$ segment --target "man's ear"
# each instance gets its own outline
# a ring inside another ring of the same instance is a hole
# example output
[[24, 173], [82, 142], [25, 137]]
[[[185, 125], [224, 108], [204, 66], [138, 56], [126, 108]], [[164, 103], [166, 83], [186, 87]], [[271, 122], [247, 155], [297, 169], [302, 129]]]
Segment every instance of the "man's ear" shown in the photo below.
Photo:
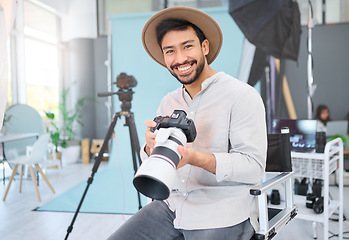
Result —
[[208, 39], [205, 39], [202, 43], [202, 49], [205, 56], [207, 56], [209, 52], [209, 43]]

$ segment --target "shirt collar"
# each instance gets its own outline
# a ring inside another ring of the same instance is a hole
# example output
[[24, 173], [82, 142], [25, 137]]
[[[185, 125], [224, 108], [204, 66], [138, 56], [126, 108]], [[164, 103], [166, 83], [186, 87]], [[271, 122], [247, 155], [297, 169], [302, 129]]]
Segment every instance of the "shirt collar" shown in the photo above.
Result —
[[[201, 92], [208, 88], [210, 85], [218, 80], [222, 74], [224, 74], [223, 72], [219, 72], [208, 78], [202, 83], [201, 88]], [[186, 91], [183, 85], [182, 88], [182, 95], [186, 103], [189, 104], [192, 100], [190, 96]]]
[[201, 87], [201, 91], [205, 90], [206, 89], [213, 83], [217, 81], [223, 73], [224, 72], [219, 72], [217, 73], [212, 76], [208, 78], [202, 83]]

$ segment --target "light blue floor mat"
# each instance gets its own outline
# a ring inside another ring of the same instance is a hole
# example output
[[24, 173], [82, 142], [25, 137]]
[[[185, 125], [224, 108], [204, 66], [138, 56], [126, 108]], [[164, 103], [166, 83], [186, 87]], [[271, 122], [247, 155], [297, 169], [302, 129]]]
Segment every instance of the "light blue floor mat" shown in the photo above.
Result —
[[[119, 169], [110, 166], [96, 173], [93, 181], [88, 190], [80, 210], [79, 212], [87, 213], [132, 214], [138, 211], [139, 206], [137, 193], [132, 183], [133, 173], [123, 173], [121, 178]], [[38, 211], [75, 212], [79, 204], [87, 185], [87, 178], [86, 180], [75, 186], [42, 206], [34, 210]], [[145, 202], [145, 197], [141, 195], [142, 201]]]

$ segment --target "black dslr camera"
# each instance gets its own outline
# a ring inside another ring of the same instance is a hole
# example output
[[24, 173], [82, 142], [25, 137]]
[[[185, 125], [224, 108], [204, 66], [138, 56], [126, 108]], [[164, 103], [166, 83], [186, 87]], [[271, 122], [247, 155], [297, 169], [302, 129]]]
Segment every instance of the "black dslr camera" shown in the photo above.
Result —
[[308, 193], [306, 196], [306, 207], [314, 210], [314, 212], [319, 214], [323, 212], [324, 208], [324, 197], [321, 196], [322, 188], [323, 184], [323, 180], [319, 179], [315, 179], [312, 186], [312, 193]]
[[121, 89], [127, 89], [135, 87], [137, 84], [137, 83], [136, 79], [132, 76], [125, 73], [120, 73], [120, 74], [117, 78], [116, 85]]
[[156, 127], [151, 128], [152, 133], [153, 132], [158, 129], [163, 128], [169, 128], [173, 127], [178, 128], [182, 130], [186, 136], [187, 140], [187, 142], [193, 142], [195, 139], [197, 132], [196, 134], [196, 129], [194, 123], [191, 119], [186, 118], [187, 115], [185, 111], [181, 110], [174, 110], [174, 111], [169, 118], [169, 116], [164, 117], [160, 116], [154, 118], [154, 120], [157, 124]]
[[182, 156], [181, 155], [178, 150], [178, 146], [180, 145], [184, 146], [186, 142], [193, 142], [196, 136], [196, 129], [193, 121], [186, 118], [186, 114], [185, 111], [180, 110], [176, 110], [169, 116], [164, 117], [160, 116], [153, 119], [156, 123], [156, 127], [151, 128], [152, 131], [158, 130], [155, 147], [147, 160], [143, 162], [136, 174], [133, 183], [136, 189], [147, 197], [159, 200], [163, 200], [168, 198], [175, 182], [177, 167]]
[[324, 208], [324, 198], [322, 197], [318, 197], [314, 194], [312, 193], [308, 193], [306, 197], [306, 207], [314, 210], [315, 213], [319, 214], [323, 212]]

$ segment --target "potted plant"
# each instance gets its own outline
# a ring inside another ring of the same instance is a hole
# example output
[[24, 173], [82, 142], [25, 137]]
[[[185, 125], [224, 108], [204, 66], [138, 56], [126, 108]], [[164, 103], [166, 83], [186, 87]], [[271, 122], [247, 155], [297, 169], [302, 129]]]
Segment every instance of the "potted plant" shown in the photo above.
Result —
[[48, 127], [48, 131], [50, 134], [51, 139], [52, 143], [55, 147], [55, 151], [58, 152], [58, 148], [60, 141], [60, 134], [59, 129], [57, 125], [54, 121], [55, 119], [55, 114], [51, 112], [45, 112], [46, 117], [50, 120], [50, 126]]
[[78, 100], [78, 101], [73, 109], [68, 109], [67, 101], [67, 97], [69, 93], [69, 89], [64, 89], [62, 93], [62, 101], [59, 105], [59, 109], [62, 116], [62, 121], [63, 121], [61, 134], [62, 132], [62, 138], [63, 142], [61, 144], [62, 147], [66, 147], [70, 144], [69, 143], [76, 140], [75, 138], [76, 134], [75, 129], [75, 124], [80, 124], [78, 125], [83, 126], [81, 110], [85, 102], [85, 101], [89, 101], [96, 102], [95, 98], [89, 97], [84, 97]]
[[49, 121], [50, 125], [47, 128], [47, 132], [50, 132], [51, 142], [54, 146], [54, 150], [51, 151], [50, 156], [51, 154], [50, 159], [54, 159], [53, 160], [57, 159], [61, 160], [61, 155], [63, 154], [59, 151], [60, 141], [60, 135], [59, 128], [56, 123], [55, 120], [55, 114], [51, 112], [45, 112], [46, 117], [50, 120]]
[[76, 139], [76, 124], [83, 126], [82, 118], [82, 114], [81, 110], [86, 101], [96, 102], [95, 98], [89, 97], [84, 97], [78, 100], [75, 106], [71, 109], [69, 108], [67, 103], [67, 99], [69, 92], [69, 88], [63, 90], [59, 106], [60, 116], [60, 125], [54, 122], [55, 115], [50, 112], [45, 112], [46, 116], [51, 120], [51, 124], [52, 126], [50, 130], [51, 139], [56, 148], [56, 152], [62, 152], [62, 161], [63, 165], [70, 163], [76, 163], [80, 155], [81, 148], [80, 141]]

